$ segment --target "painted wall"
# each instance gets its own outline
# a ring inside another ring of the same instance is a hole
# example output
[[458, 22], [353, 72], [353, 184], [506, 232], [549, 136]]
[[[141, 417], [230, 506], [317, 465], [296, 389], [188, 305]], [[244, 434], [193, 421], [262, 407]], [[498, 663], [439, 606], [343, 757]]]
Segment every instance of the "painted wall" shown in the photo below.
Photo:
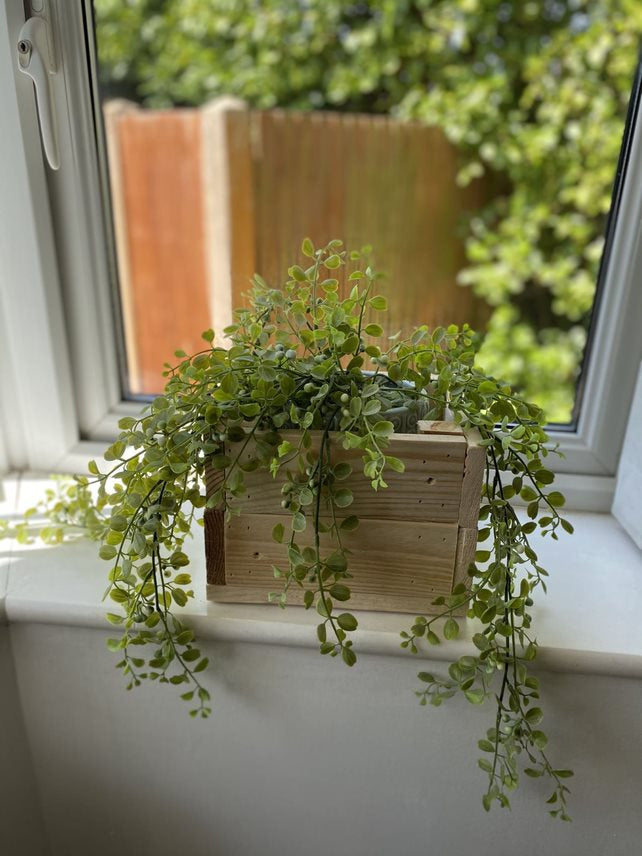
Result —
[[15, 673], [12, 658], [8, 627], [0, 625], [0, 852], [5, 856], [38, 856], [47, 852], [31, 757], [21, 713]]
[[420, 708], [412, 694], [417, 663], [397, 657], [363, 656], [352, 671], [307, 649], [225, 643], [205, 645], [214, 665], [209, 681], [214, 694], [214, 716], [207, 722], [193, 721], [171, 691], [152, 686], [127, 694], [104, 646], [107, 633], [83, 628], [20, 624], [11, 629], [19, 687], [53, 856], [162, 856], [184, 852], [194, 856], [322, 856], [403, 856], [421, 853], [492, 856], [616, 856], [638, 852], [642, 833], [642, 728], [642, 680], [546, 673], [544, 707], [552, 757], [561, 765], [574, 767], [572, 825], [549, 820], [543, 804], [549, 789], [539, 780], [524, 780], [511, 812], [496, 810], [486, 815], [479, 800], [485, 777], [476, 767], [476, 742], [490, 723], [490, 711], [457, 701], [440, 709]]

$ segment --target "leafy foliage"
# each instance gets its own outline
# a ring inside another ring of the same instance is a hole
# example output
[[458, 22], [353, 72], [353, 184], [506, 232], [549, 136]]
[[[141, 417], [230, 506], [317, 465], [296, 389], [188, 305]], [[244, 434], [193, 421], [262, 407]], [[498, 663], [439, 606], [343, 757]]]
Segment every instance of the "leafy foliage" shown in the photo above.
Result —
[[88, 537], [98, 541], [106, 534], [106, 522], [102, 511], [97, 507], [90, 487], [84, 482], [77, 482], [65, 476], [52, 476], [52, 486], [45, 490], [43, 497], [35, 506], [27, 509], [22, 519], [14, 523], [9, 520], [0, 518], [0, 538], [12, 538], [21, 544], [30, 544], [35, 542], [36, 538], [49, 545], [54, 545]]
[[[483, 806], [496, 801], [505, 807], [518, 781], [520, 755], [528, 759], [527, 775], [552, 778], [551, 813], [566, 820], [566, 771], [553, 768], [545, 752], [546, 735], [540, 728], [539, 683], [528, 669], [538, 650], [529, 615], [535, 589], [546, 589], [546, 575], [528, 538], [536, 530], [557, 540], [560, 528], [572, 533], [572, 525], [559, 515], [565, 497], [550, 488], [555, 476], [544, 464], [549, 453], [542, 409], [514, 394], [509, 386], [475, 368], [476, 338], [469, 327], [417, 328], [409, 338], [383, 338], [381, 326], [369, 318], [386, 310], [386, 300], [374, 292], [378, 277], [359, 252], [347, 253], [339, 240], [317, 250], [307, 238], [303, 243], [304, 265], [293, 265], [283, 288], [273, 288], [256, 275], [251, 308], [237, 311], [235, 323], [226, 330], [231, 346], [216, 347], [212, 330], [203, 334], [207, 347], [192, 357], [177, 351], [178, 364], [167, 367], [166, 391], [145, 408], [140, 418], [121, 419], [119, 436], [104, 454], [110, 468], [102, 473], [93, 460], [88, 466], [93, 478], [77, 477], [76, 493], [68, 492], [63, 507], [53, 504], [56, 516], [90, 520], [92, 535], [101, 539], [100, 556], [110, 564], [108, 595], [120, 609], [107, 617], [123, 634], [109, 641], [131, 689], [145, 679], [178, 685], [194, 716], [210, 714], [208, 691], [200, 678], [207, 665], [190, 630], [174, 613], [193, 596], [184, 541], [200, 508], [222, 508], [228, 516], [239, 512], [245, 474], [259, 468], [285, 476], [281, 503], [291, 522], [274, 526], [273, 539], [283, 546], [283, 564], [273, 569], [283, 588], [276, 598], [283, 607], [292, 588], [302, 589], [305, 608], [317, 610], [319, 651], [353, 666], [357, 659], [353, 639], [359, 620], [350, 610], [350, 557], [341, 536], [359, 525], [358, 517], [337, 515], [352, 504], [354, 479], [367, 478], [373, 490], [386, 489], [386, 473], [404, 471], [404, 462], [386, 453], [394, 427], [385, 414], [401, 400], [423, 405], [429, 417], [438, 417], [447, 405], [463, 428], [477, 428], [486, 451], [486, 472], [480, 516], [479, 547], [465, 583], [434, 602], [439, 611], [432, 617], [419, 616], [402, 635], [401, 646], [413, 653], [458, 636], [461, 609], [480, 626], [473, 639], [476, 651], [453, 662], [445, 679], [420, 671], [419, 702], [437, 705], [459, 692], [473, 705], [495, 698], [496, 719], [479, 746], [485, 754], [478, 763], [490, 779]], [[333, 459], [330, 437], [361, 453], [363, 473]], [[345, 275], [354, 286], [346, 299], [339, 296], [338, 275]], [[518, 495], [526, 504], [526, 522], [521, 521], [510, 501]], [[203, 487], [208, 467], [219, 474], [208, 494]], [[98, 493], [88, 502], [90, 486]]]
[[439, 126], [462, 153], [461, 183], [466, 183], [487, 172], [500, 176], [506, 190], [470, 221], [467, 245], [468, 265], [459, 278], [494, 307], [489, 334], [477, 357], [490, 374], [499, 371], [530, 399], [544, 407], [550, 421], [569, 421], [573, 407], [575, 383], [586, 337], [625, 111], [642, 31], [642, 8], [636, 0], [531, 0], [521, 3], [492, 0], [376, 0], [351, 5], [333, 0], [266, 0], [262, 3], [183, 0], [96, 0], [97, 29], [102, 71], [107, 92], [135, 98], [153, 106], [202, 103], [220, 94], [234, 94], [261, 108], [332, 109], [393, 114]]

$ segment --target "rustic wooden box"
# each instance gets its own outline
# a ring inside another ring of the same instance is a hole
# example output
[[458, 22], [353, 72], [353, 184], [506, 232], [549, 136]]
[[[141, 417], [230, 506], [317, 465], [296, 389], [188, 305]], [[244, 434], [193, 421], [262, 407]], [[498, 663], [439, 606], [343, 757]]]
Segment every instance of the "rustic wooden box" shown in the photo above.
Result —
[[[424, 614], [438, 611], [431, 603], [436, 596], [449, 594], [458, 582], [467, 580], [466, 571], [474, 556], [485, 454], [474, 431], [465, 433], [451, 422], [419, 422], [419, 434], [394, 434], [387, 452], [405, 461], [405, 473], [386, 473], [388, 488], [374, 492], [361, 471], [361, 451], [343, 449], [338, 440], [332, 443], [333, 462], [349, 460], [355, 471], [347, 482], [355, 497], [349, 508], [337, 510], [337, 516], [357, 515], [360, 519], [359, 528], [342, 536], [344, 543], [352, 552], [349, 559], [351, 598], [348, 605], [352, 608]], [[281, 520], [289, 533], [289, 515], [280, 508], [282, 480], [262, 470], [246, 474], [246, 494], [241, 513], [226, 523], [221, 512], [210, 508], [205, 515], [205, 541], [209, 598], [217, 602], [266, 603], [269, 592], [278, 592], [282, 583], [273, 576], [272, 565], [287, 568], [284, 545], [275, 543], [271, 537], [273, 526]], [[293, 585], [288, 592], [288, 603], [302, 603], [302, 589]], [[311, 521], [306, 532], [297, 536], [300, 544], [312, 543]], [[329, 536], [322, 536], [322, 551], [331, 552]], [[211, 482], [219, 475], [211, 470]]]

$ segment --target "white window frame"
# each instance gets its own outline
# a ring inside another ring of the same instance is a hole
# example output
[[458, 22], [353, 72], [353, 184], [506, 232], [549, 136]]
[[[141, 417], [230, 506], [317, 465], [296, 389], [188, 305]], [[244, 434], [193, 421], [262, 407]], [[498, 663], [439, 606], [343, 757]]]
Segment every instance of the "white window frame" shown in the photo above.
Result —
[[[110, 283], [114, 262], [113, 247], [104, 207], [95, 129], [89, 67], [95, 60], [85, 44], [83, 14], [90, 14], [90, 0], [50, 0], [60, 71], [52, 78], [62, 165], [55, 174], [43, 162], [32, 82], [17, 70], [17, 35], [25, 18], [22, 0], [6, 0], [0, 15], [0, 102], [2, 106], [0, 162], [5, 165], [0, 211], [0, 358], [5, 369], [0, 374], [0, 468], [58, 471], [83, 471], [89, 458], [101, 454], [102, 442], [114, 437], [119, 417], [138, 412], [139, 404], [121, 401], [117, 341], [117, 312]], [[585, 378], [578, 430], [551, 430], [551, 437], [566, 457], [551, 464], [572, 508], [609, 511], [614, 490], [616, 472], [638, 368], [642, 359], [642, 174], [642, 122], [638, 114], [632, 134], [609, 257], [605, 266], [601, 300]]]

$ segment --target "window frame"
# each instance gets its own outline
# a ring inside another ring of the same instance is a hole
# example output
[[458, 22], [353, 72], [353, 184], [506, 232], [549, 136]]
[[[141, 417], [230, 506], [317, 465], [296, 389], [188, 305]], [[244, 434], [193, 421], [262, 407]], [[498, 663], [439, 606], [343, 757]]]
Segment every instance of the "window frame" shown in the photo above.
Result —
[[[110, 284], [116, 270], [105, 174], [101, 174], [98, 147], [104, 144], [95, 126], [93, 103], [98, 96], [90, 84], [96, 79], [93, 40], [85, 37], [85, 20], [91, 21], [91, 0], [48, 0], [59, 58], [59, 71], [52, 79], [61, 153], [60, 171], [54, 173], [43, 163], [32, 82], [17, 70], [15, 44], [25, 15], [22, 0], [7, 0], [0, 21], [0, 62], [3, 72], [0, 92], [11, 108], [4, 113], [8, 128], [0, 140], [2, 162], [15, 164], [8, 202], [0, 212], [0, 225], [7, 228], [3, 262], [9, 286], [0, 301], [5, 328], [0, 356], [11, 368], [11, 377], [0, 380], [3, 416], [0, 420], [0, 465], [6, 468], [82, 472], [89, 457], [101, 454], [102, 442], [114, 437], [119, 417], [138, 413], [139, 403], [121, 400], [117, 336], [120, 313]], [[636, 96], [630, 107], [631, 131], [621, 154], [609, 228], [608, 252], [603, 259], [596, 306], [598, 310], [582, 382], [582, 401], [576, 430], [551, 428], [551, 440], [565, 457], [549, 459], [572, 508], [609, 511], [615, 485], [615, 476], [637, 373], [642, 357], [642, 260], [642, 121], [639, 113], [639, 76]], [[34, 364], [34, 348], [43, 358], [46, 367], [39, 371]], [[47, 411], [47, 441], [42, 440], [43, 408]], [[28, 302], [32, 323], [24, 315]]]

